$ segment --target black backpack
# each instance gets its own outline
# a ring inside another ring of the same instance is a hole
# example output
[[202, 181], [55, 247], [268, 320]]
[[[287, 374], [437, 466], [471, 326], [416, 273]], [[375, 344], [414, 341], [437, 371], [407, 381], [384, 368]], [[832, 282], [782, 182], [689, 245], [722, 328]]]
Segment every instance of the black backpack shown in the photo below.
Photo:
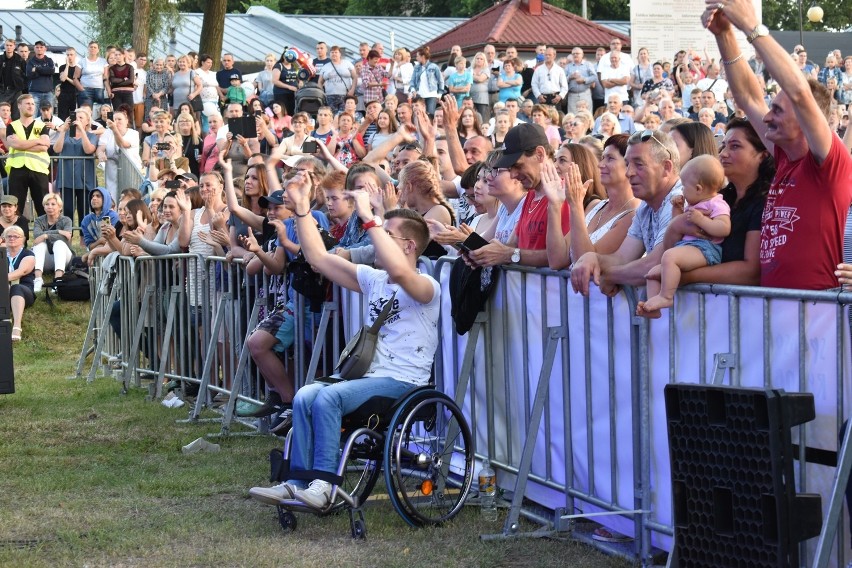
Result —
[[58, 297], [64, 301], [89, 301], [91, 298], [89, 279], [88, 267], [84, 261], [79, 257], [74, 257], [71, 261], [68, 269], [61, 277], [55, 278], [53, 282], [44, 284], [46, 300], [52, 307], [53, 303], [49, 293], [49, 289], [54, 289]]

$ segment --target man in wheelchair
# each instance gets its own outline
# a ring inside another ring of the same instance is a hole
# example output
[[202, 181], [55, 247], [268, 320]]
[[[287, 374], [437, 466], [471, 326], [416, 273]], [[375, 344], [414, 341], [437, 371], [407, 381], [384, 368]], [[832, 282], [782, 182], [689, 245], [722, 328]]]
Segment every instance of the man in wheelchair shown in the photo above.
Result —
[[365, 323], [372, 323], [392, 296], [394, 304], [380, 331], [372, 366], [362, 379], [331, 382], [315, 382], [300, 389], [293, 400], [293, 424], [290, 469], [309, 479], [292, 479], [270, 488], [254, 487], [249, 494], [260, 502], [271, 504], [294, 499], [318, 511], [328, 506], [340, 456], [340, 435], [342, 418], [373, 397], [380, 396], [395, 399], [416, 387], [428, 384], [433, 359], [438, 343], [438, 322], [440, 307], [440, 286], [431, 276], [418, 273], [417, 261], [429, 242], [428, 228], [422, 217], [411, 209], [397, 209], [383, 213], [381, 190], [374, 186], [347, 193], [354, 200], [356, 212], [375, 245], [377, 270], [365, 265], [357, 265], [326, 251], [310, 211], [310, 190], [314, 181], [308, 173], [300, 172], [287, 188], [288, 196], [295, 205], [296, 226], [304, 257], [315, 269], [337, 284], [365, 295], [367, 308]]

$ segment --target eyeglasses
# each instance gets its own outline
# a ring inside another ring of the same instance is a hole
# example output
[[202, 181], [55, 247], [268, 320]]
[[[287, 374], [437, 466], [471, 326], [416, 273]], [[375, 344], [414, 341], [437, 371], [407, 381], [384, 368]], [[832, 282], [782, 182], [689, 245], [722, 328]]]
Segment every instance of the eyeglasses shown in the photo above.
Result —
[[485, 165], [482, 169], [484, 176], [485, 181], [489, 181], [496, 178], [500, 171], [498, 168], [493, 168]]
[[669, 159], [673, 160], [673, 156], [670, 150], [658, 140], [655, 136], [655, 132], [651, 130], [643, 130], [645, 131], [635, 133], [631, 136], [630, 140], [634, 142], [637, 141], [646, 142], [650, 139], [655, 141], [659, 145], [668, 153]]
[[414, 150], [421, 151], [421, 147], [418, 143], [414, 142], [415, 143], [409, 143], [403, 144], [399, 146], [399, 151]]
[[22, 238], [18, 235], [14, 234], [10, 234], [5, 237], [6, 240], [15, 240], [20, 239]]
[[471, 202], [471, 203], [475, 201], [475, 194], [471, 193], [463, 193], [463, 197], [469, 202]]

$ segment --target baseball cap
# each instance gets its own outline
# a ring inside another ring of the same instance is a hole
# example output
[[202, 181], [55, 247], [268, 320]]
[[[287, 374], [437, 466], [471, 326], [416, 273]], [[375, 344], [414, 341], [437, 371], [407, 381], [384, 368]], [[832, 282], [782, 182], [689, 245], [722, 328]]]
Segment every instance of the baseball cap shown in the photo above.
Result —
[[287, 167], [291, 168], [295, 168], [299, 162], [304, 156], [300, 155], [293, 155], [295, 156], [290, 156], [284, 159], [283, 162]]
[[0, 204], [5, 205], [17, 205], [18, 201], [17, 197], [12, 195], [2, 195], [0, 198]]
[[42, 100], [40, 103], [39, 108], [42, 109], [48, 109], [48, 108], [52, 109], [53, 107], [52, 103], [48, 100]]
[[512, 167], [525, 152], [534, 149], [539, 146], [547, 147], [549, 143], [544, 131], [541, 126], [529, 123], [522, 123], [510, 129], [507, 133], [504, 139], [504, 153], [494, 166], [496, 169], [503, 169]]
[[33, 44], [36, 46], [45, 46], [46, 48], [46, 43], [42, 40], [38, 40]]
[[231, 74], [230, 79], [231, 80], [241, 80], [241, 78], [239, 74], [233, 73], [235, 74]]
[[191, 172], [186, 172], [176, 177], [188, 180], [194, 182], [196, 185], [198, 182], [198, 177], [194, 174]]
[[263, 208], [267, 208], [270, 204], [274, 204], [281, 205], [285, 202], [283, 200], [284, 194], [284, 190], [277, 190], [267, 196], [261, 196], [258, 201], [259, 205]]

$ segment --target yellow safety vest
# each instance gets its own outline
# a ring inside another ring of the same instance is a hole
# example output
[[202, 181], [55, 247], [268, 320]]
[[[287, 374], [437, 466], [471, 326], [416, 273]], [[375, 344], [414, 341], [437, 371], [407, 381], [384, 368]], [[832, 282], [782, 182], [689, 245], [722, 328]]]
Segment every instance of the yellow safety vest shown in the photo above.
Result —
[[[6, 162], [6, 168], [7, 174], [13, 168], [25, 168], [38, 173], [49, 174], [50, 159], [47, 152], [35, 152], [10, 148]], [[16, 120], [9, 125], [18, 139], [27, 140], [35, 140], [39, 138], [43, 131], [44, 124], [39, 121], [35, 121], [29, 137], [26, 136], [24, 128], [20, 120]]]

